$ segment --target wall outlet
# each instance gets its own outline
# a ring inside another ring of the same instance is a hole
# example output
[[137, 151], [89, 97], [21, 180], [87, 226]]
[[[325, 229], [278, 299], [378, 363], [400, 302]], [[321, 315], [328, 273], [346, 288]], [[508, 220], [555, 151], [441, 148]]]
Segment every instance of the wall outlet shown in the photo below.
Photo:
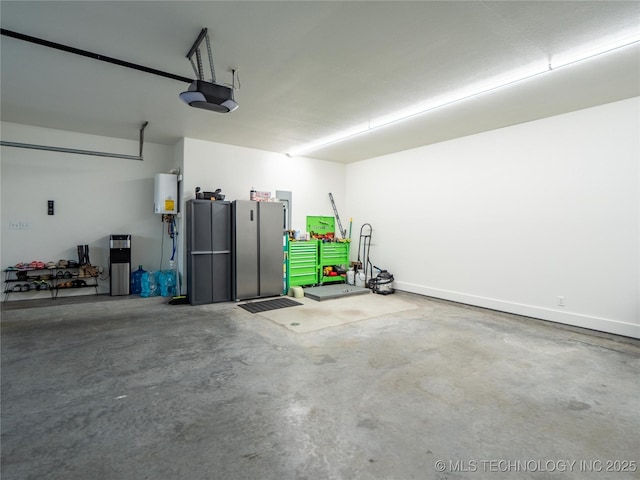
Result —
[[563, 296], [558, 296], [557, 299], [557, 305], [563, 307], [565, 306], [565, 297]]
[[23, 221], [10, 221], [9, 224], [9, 229], [14, 230], [29, 230], [33, 227], [32, 226], [31, 222]]

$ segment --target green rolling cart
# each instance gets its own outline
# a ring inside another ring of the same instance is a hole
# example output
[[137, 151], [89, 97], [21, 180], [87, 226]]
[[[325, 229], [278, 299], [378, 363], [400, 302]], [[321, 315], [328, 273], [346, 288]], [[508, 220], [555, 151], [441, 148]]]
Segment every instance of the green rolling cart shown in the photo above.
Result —
[[324, 275], [324, 267], [331, 266], [342, 266], [346, 269], [349, 264], [349, 251], [350, 243], [342, 242], [320, 242], [319, 255], [320, 259], [318, 271], [319, 284], [346, 281], [346, 277], [338, 275], [339, 276], [328, 276]]
[[288, 241], [287, 250], [287, 290], [294, 286], [305, 286], [316, 285], [318, 282], [318, 263], [319, 257], [318, 240], [313, 239], [308, 241]]
[[[324, 276], [324, 268], [330, 266], [343, 266], [346, 270], [350, 261], [349, 255], [350, 243], [346, 242], [325, 241], [319, 240], [318, 245], [319, 247], [317, 277], [317, 283], [321, 284], [326, 283], [345, 282], [347, 277], [339, 276]], [[335, 218], [331, 216], [308, 216], [306, 226], [308, 232], [321, 235], [332, 234], [335, 236]]]

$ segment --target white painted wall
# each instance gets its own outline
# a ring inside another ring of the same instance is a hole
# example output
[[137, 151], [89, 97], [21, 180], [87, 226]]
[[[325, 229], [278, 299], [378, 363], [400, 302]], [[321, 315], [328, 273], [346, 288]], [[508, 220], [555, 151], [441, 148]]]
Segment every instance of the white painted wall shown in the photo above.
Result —
[[[330, 191], [339, 209], [345, 205], [345, 189], [346, 167], [342, 164], [297, 157], [291, 158], [282, 154], [185, 138], [178, 147], [183, 149], [183, 197], [181, 207], [181, 212], [187, 200], [195, 198], [195, 187], [199, 186], [204, 191], [214, 191], [221, 188], [226, 200], [249, 200], [250, 190], [254, 188], [259, 191], [270, 191], [274, 197], [276, 190], [292, 191], [292, 228], [305, 231], [306, 217], [310, 215], [334, 216], [328, 195]], [[185, 261], [185, 235], [181, 235], [180, 248], [182, 252], [181, 261]], [[184, 231], [183, 216], [179, 220], [180, 231]], [[183, 294], [187, 283], [183, 281]], [[180, 271], [184, 273], [185, 269], [181, 266]]]
[[[163, 226], [153, 211], [153, 175], [178, 167], [182, 173], [182, 210], [198, 185], [204, 190], [222, 189], [228, 200], [248, 199], [250, 189], [293, 191], [293, 227], [303, 231], [307, 215], [333, 215], [327, 195], [332, 191], [345, 226], [354, 217], [352, 259], [357, 255], [359, 229], [364, 221], [373, 224], [372, 262], [394, 273], [398, 289], [539, 318], [640, 338], [640, 99], [636, 98], [347, 165], [320, 161], [185, 138], [174, 147], [145, 144], [145, 162], [73, 155], [2, 147], [0, 163], [1, 185], [1, 261], [4, 268], [21, 260], [75, 258], [77, 244], [90, 244], [92, 263], [108, 266], [108, 236], [113, 233], [130, 233], [134, 236], [133, 262], [155, 270], [160, 259]], [[136, 154], [137, 142], [6, 123], [2, 123], [2, 140]], [[19, 221], [31, 223], [31, 230], [9, 230], [9, 223]], [[56, 216], [46, 216], [46, 200], [56, 201]], [[165, 235], [164, 260], [166, 267], [172, 246]], [[180, 235], [180, 258], [184, 256], [184, 235]], [[559, 296], [565, 297], [565, 307], [557, 306]], [[108, 291], [108, 283], [103, 283], [100, 291]]]
[[200, 186], [203, 191], [214, 191], [221, 188], [226, 200], [249, 200], [250, 190], [254, 188], [259, 191], [270, 191], [274, 197], [276, 190], [292, 191], [292, 228], [304, 231], [307, 215], [333, 215], [328, 193], [332, 193], [339, 209], [345, 206], [345, 186], [346, 166], [342, 164], [299, 157], [291, 158], [282, 154], [186, 138], [183, 142], [184, 146], [184, 200], [195, 198], [195, 187]]
[[[175, 167], [174, 147], [145, 143], [144, 162], [111, 158], [2, 147], [0, 164], [1, 186], [1, 263], [3, 269], [20, 261], [72, 259], [77, 260], [77, 245], [89, 244], [91, 263], [108, 268], [109, 235], [125, 233], [132, 234], [132, 269], [141, 263], [145, 269], [159, 269], [160, 263], [162, 238], [164, 230], [159, 215], [153, 214], [154, 175]], [[140, 152], [138, 142], [2, 122], [1, 138], [7, 141], [136, 155]], [[164, 234], [164, 268], [167, 268], [171, 250], [170, 239]], [[25, 294], [11, 295], [10, 300], [48, 296], [43, 291]], [[8, 228], [13, 221], [29, 222], [29, 230], [15, 230]], [[55, 200], [55, 216], [47, 216], [47, 200]], [[64, 295], [92, 293], [89, 288], [73, 291], [66, 291]], [[108, 280], [100, 282], [100, 292], [109, 292], [109, 284]]]
[[[364, 221], [373, 224], [371, 260], [394, 274], [398, 289], [446, 299], [629, 336], [640, 338], [640, 98], [635, 98], [347, 165], [347, 209], [354, 213], [354, 233]], [[565, 307], [557, 305], [559, 296], [564, 297]]]

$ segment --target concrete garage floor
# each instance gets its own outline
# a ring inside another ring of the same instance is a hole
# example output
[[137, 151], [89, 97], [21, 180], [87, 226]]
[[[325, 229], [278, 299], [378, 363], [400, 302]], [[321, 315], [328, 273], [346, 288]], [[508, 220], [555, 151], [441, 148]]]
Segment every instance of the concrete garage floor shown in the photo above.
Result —
[[[223, 480], [426, 479], [637, 479], [640, 438], [640, 341], [399, 293], [389, 296], [416, 307], [347, 324], [300, 333], [230, 303], [195, 307], [166, 305], [166, 299], [126, 298], [94, 303], [47, 303], [24, 309], [12, 301], [2, 310], [2, 479], [219, 479]], [[350, 297], [317, 303], [341, 302], [348, 310]], [[303, 309], [296, 318], [304, 322]]]

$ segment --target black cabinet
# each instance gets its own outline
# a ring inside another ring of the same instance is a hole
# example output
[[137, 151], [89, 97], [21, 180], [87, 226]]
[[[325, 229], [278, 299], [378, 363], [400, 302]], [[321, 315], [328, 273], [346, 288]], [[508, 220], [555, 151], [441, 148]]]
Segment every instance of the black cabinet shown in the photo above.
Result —
[[232, 300], [232, 266], [231, 203], [223, 201], [199, 200], [188, 200], [186, 212], [187, 226], [187, 289], [191, 305], [198, 305]]

